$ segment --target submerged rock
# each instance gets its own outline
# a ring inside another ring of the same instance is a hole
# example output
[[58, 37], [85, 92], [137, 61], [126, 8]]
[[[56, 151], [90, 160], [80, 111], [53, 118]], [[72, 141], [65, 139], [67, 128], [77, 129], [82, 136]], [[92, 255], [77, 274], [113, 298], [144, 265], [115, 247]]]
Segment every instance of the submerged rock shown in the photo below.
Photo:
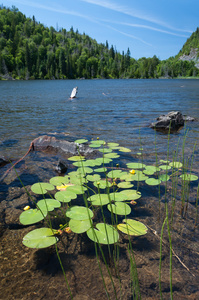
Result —
[[56, 166], [55, 170], [60, 174], [66, 173], [67, 169], [68, 169], [68, 165], [67, 161], [63, 160], [60, 159], [58, 162], [57, 166]]
[[150, 127], [157, 130], [164, 131], [169, 131], [169, 127], [171, 132], [177, 131], [179, 129], [184, 126], [184, 122], [187, 121], [194, 121], [194, 118], [192, 118], [188, 116], [184, 116], [178, 111], [173, 111], [171, 112], [170, 112], [166, 115], [162, 115], [160, 116], [156, 119], [157, 121], [151, 124]]

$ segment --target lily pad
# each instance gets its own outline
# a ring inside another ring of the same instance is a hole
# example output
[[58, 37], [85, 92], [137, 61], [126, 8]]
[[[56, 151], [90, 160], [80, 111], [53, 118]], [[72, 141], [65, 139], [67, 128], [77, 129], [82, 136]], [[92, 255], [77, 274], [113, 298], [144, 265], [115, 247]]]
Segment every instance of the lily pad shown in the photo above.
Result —
[[142, 169], [146, 167], [146, 165], [142, 163], [127, 163], [127, 167], [131, 169]]
[[169, 165], [160, 165], [159, 168], [163, 170], [170, 170], [171, 168], [171, 166]]
[[108, 204], [110, 202], [109, 199], [108, 195], [106, 194], [96, 194], [94, 195], [93, 195], [86, 200], [93, 202], [92, 203], [92, 205], [98, 206], [102, 206]]
[[100, 180], [96, 182], [94, 182], [94, 187], [95, 185], [98, 189], [99, 186], [100, 189], [104, 189], [108, 187], [111, 187], [112, 184], [108, 181], [104, 180]]
[[123, 196], [124, 194], [126, 199], [124, 200], [130, 200], [128, 201], [132, 200], [136, 200], [140, 198], [141, 197], [141, 193], [139, 191], [131, 189], [127, 190], [124, 190], [120, 192]]
[[117, 226], [118, 230], [122, 231], [124, 233], [129, 235], [138, 236], [145, 235], [147, 232], [147, 227], [142, 223], [138, 221], [130, 219], [125, 219], [122, 221], [126, 224], [118, 224]]
[[64, 176], [54, 176], [56, 177], [52, 177], [49, 182], [50, 182], [50, 184], [57, 186], [64, 184], [70, 183], [69, 182], [69, 177], [67, 176], [62, 177]]
[[69, 222], [69, 226], [71, 230], [75, 233], [80, 234], [86, 232], [92, 225], [92, 220], [79, 220], [71, 219]]
[[78, 195], [79, 194], [84, 194], [84, 193], [87, 189], [87, 188], [81, 185], [72, 185], [74, 186], [70, 186], [66, 189], [69, 191], [73, 192]]
[[93, 169], [89, 167], [82, 167], [77, 169], [77, 173], [83, 174], [83, 175], [88, 173], [92, 173], [93, 171]]
[[74, 142], [80, 144], [85, 143], [89, 141], [86, 139], [79, 139]]
[[184, 165], [180, 162], [174, 161], [170, 163], [169, 162], [169, 166], [173, 167], [174, 168], [180, 168]]
[[56, 208], [59, 208], [61, 205], [62, 204], [58, 201], [50, 198], [48, 199], [43, 199], [39, 201], [38, 201], [37, 206], [43, 213], [45, 213], [43, 212], [47, 213], [47, 211], [52, 211]]
[[104, 149], [99, 149], [100, 152], [105, 153], [111, 153], [112, 151], [112, 149], [110, 148], [102, 148]]
[[113, 170], [111, 171], [106, 175], [110, 178], [120, 178], [120, 176], [122, 172], [121, 170]]
[[131, 212], [131, 207], [127, 204], [123, 202], [114, 202], [116, 203], [108, 204], [107, 207], [109, 211], [115, 213], [113, 214], [122, 215], [129, 215]]
[[40, 182], [36, 183], [31, 186], [31, 190], [36, 194], [44, 194], [55, 189], [54, 185], [53, 185], [49, 183]]
[[127, 195], [123, 194], [125, 193], [118, 192], [114, 192], [109, 194], [111, 201], [123, 201], [127, 200]]
[[96, 144], [101, 145], [106, 144], [104, 140], [94, 140], [90, 142], [92, 143], [90, 144]]
[[149, 178], [145, 181], [146, 183], [147, 184], [153, 186], [158, 185], [162, 182], [160, 181], [162, 180], [153, 178]]
[[106, 224], [102, 223], [98, 223], [96, 226], [96, 229], [92, 228], [90, 228], [87, 232], [88, 237], [93, 241], [97, 243], [104, 244], [112, 244], [116, 243], [119, 239], [119, 235], [117, 231], [113, 226]]
[[118, 151], [119, 150], [121, 152], [131, 152], [131, 150], [125, 147], [119, 147]]
[[30, 210], [23, 211], [20, 216], [19, 219], [20, 223], [24, 225], [29, 225], [37, 223], [44, 219], [45, 216], [46, 218], [47, 213], [46, 209], [42, 214], [40, 210], [36, 209], [28, 209]]
[[180, 177], [185, 181], [194, 181], [198, 180], [198, 176], [191, 174], [182, 174]]
[[49, 228], [40, 228], [32, 231], [25, 235], [22, 242], [23, 242], [24, 245], [30, 248], [45, 248], [57, 243], [58, 239], [58, 238], [54, 236], [56, 230], [52, 230]]
[[96, 160], [98, 163], [105, 164], [109, 163], [113, 160], [110, 158], [103, 157], [101, 158], [97, 158]]
[[121, 156], [116, 153], [107, 153], [103, 155], [105, 156], [103, 157], [108, 158], [112, 158], [110, 159], [118, 158]]
[[98, 168], [93, 171], [101, 173], [106, 173], [107, 172], [107, 168], [101, 167], [103, 168]]
[[128, 188], [128, 189], [134, 186], [134, 185], [129, 182], [127, 182], [123, 181], [125, 182], [120, 182], [118, 185], [119, 188], [124, 188], [124, 189]]
[[113, 147], [118, 147], [120, 145], [118, 143], [110, 142], [109, 144], [108, 142], [108, 147], [112, 148]]
[[93, 211], [88, 208], [81, 206], [73, 206], [69, 208], [68, 208], [66, 212], [66, 216], [71, 219], [78, 220], [87, 220], [92, 218], [93, 216]]
[[76, 199], [77, 198], [77, 194], [75, 193], [73, 192], [75, 191], [66, 190], [64, 191], [60, 191], [55, 194], [55, 199], [61, 202], [67, 203], [71, 201], [72, 199]]
[[170, 178], [171, 177], [167, 174], [162, 174], [160, 175], [159, 176], [159, 180], [163, 181], [164, 182], [169, 180]]
[[68, 159], [68, 160], [73, 161], [80, 161], [85, 159], [85, 157], [83, 156], [73, 156], [69, 158]]
[[86, 176], [87, 180], [92, 181], [92, 182], [99, 181], [101, 178], [99, 174], [95, 174], [93, 175], [88, 175]]

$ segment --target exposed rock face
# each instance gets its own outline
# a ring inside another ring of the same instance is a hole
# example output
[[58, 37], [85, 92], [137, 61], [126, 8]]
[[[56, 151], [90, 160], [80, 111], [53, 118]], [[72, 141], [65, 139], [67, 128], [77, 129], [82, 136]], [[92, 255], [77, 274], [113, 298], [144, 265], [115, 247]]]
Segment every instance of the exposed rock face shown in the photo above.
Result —
[[194, 61], [195, 65], [195, 68], [196, 66], [199, 70], [199, 59], [198, 55], [199, 49], [195, 48], [196, 49], [192, 48], [190, 51], [189, 55], [187, 55], [183, 54], [183, 55], [179, 57], [179, 60], [186, 61]]
[[170, 127], [171, 132], [172, 131], [176, 131], [177, 130], [184, 125], [184, 118], [182, 114], [178, 111], [174, 112], [173, 110], [172, 112], [170, 112], [166, 115], [162, 115], [157, 118], [157, 122], [152, 123], [150, 127], [151, 127], [157, 130], [164, 130], [168, 131]]

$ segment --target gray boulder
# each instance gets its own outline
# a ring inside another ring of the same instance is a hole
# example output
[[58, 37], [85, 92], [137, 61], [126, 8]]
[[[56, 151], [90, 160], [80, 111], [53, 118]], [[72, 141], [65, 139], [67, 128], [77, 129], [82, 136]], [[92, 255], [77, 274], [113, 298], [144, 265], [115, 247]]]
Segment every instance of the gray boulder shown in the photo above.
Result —
[[176, 131], [182, 127], [184, 126], [184, 118], [182, 114], [178, 111], [173, 111], [171, 112], [170, 112], [166, 115], [162, 115], [157, 118], [157, 121], [151, 124], [150, 127], [156, 129], [156, 130], [169, 131], [169, 127], [171, 131]]

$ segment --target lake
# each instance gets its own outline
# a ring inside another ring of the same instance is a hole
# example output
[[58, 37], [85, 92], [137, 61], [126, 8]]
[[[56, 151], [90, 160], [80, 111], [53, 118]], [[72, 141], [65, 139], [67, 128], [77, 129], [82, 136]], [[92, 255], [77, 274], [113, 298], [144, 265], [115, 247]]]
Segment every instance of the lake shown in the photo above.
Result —
[[[163, 152], [167, 149], [168, 139], [167, 135], [159, 133], [155, 136], [154, 131], [148, 126], [161, 114], [166, 114], [171, 111], [181, 111], [182, 114], [197, 118], [194, 122], [187, 123], [186, 129], [189, 131], [186, 144], [193, 149], [194, 143], [199, 141], [199, 80], [60, 80], [58, 81], [0, 81], [0, 111], [1, 115], [0, 122], [0, 155], [6, 155], [10, 158], [14, 159], [18, 158], [26, 152], [32, 140], [40, 135], [47, 134], [54, 134], [60, 138], [67, 138], [70, 142], [78, 138], [86, 138], [90, 140], [97, 137], [103, 138], [106, 141], [111, 141], [118, 142], [123, 146], [129, 147], [132, 151], [137, 152], [141, 142], [145, 147], [145, 151], [153, 154], [155, 150], [154, 143], [156, 143], [158, 151]], [[171, 135], [170, 146], [174, 148], [179, 141], [179, 138], [182, 142], [185, 132], [182, 130], [175, 134]], [[69, 101], [70, 94], [74, 86], [78, 86], [78, 98]]]
[[[127, 162], [141, 162], [152, 165], [161, 159], [178, 160], [183, 161], [191, 167], [194, 174], [198, 175], [199, 161], [199, 80], [130, 80], [66, 80], [44, 81], [0, 81], [0, 154], [15, 162], [26, 153], [32, 140], [45, 134], [70, 141], [85, 138], [90, 141], [98, 137], [108, 142], [117, 142], [121, 146], [129, 148], [131, 152], [121, 152], [119, 160], [122, 171]], [[131, 207], [129, 217], [142, 222], [148, 227], [147, 235], [131, 238], [139, 280], [142, 299], [160, 299], [159, 282], [160, 237], [165, 214], [165, 203], [168, 202], [168, 207], [173, 253], [172, 264], [173, 276], [172, 283], [174, 299], [199, 299], [198, 289], [199, 263], [198, 255], [199, 239], [197, 195], [198, 191], [198, 179], [186, 185], [182, 179], [175, 179], [183, 172], [182, 168], [172, 173], [172, 179], [166, 183], [164, 178], [160, 185], [151, 185], [144, 181], [133, 180], [134, 189], [139, 189], [141, 196]], [[0, 270], [1, 278], [0, 293], [7, 299], [64, 299], [70, 299], [54, 248], [40, 249], [31, 249], [22, 245], [22, 239], [31, 229], [40, 227], [43, 221], [31, 226], [22, 225], [18, 219], [25, 206], [35, 207], [34, 201], [40, 200], [42, 195], [34, 195], [29, 186], [39, 181], [46, 181], [57, 175], [55, 168], [59, 159], [56, 154], [33, 151], [17, 164], [16, 170], [29, 195], [25, 191], [14, 170], [11, 170], [1, 183], [0, 196]], [[125, 234], [121, 235], [117, 247], [119, 255], [117, 271], [106, 247], [103, 248], [110, 273], [109, 274], [101, 253], [97, 259], [94, 244], [89, 241], [85, 233], [77, 235], [73, 233], [63, 237], [62, 242], [57, 244], [58, 248], [74, 299], [108, 299], [104, 287], [105, 282], [111, 299], [116, 299], [114, 292], [118, 294], [118, 299], [132, 299], [133, 281], [133, 271], [130, 265], [129, 239]], [[187, 122], [183, 129], [169, 136], [148, 127], [160, 114], [166, 114], [171, 111], [178, 111], [196, 119], [192, 122]], [[166, 224], [163, 236], [161, 281], [164, 299], [170, 299], [169, 272], [170, 257], [168, 233]], [[78, 97], [72, 100], [68, 99], [74, 86], [78, 86]], [[72, 205], [83, 205], [83, 198], [79, 194], [77, 199], [72, 201]], [[0, 168], [0, 177], [10, 168], [8, 164]], [[188, 209], [182, 214], [181, 209], [184, 200]], [[60, 223], [59, 216], [54, 218], [57, 230]], [[104, 206], [105, 216], [110, 218], [110, 211]], [[110, 278], [111, 272], [116, 290], [114, 290]], [[100, 214], [100, 209], [96, 207], [95, 218]], [[69, 167], [73, 172], [75, 168], [70, 161]], [[116, 216], [122, 223], [123, 215]], [[105, 275], [102, 283], [101, 271]], [[92, 191], [97, 188], [92, 186]]]

